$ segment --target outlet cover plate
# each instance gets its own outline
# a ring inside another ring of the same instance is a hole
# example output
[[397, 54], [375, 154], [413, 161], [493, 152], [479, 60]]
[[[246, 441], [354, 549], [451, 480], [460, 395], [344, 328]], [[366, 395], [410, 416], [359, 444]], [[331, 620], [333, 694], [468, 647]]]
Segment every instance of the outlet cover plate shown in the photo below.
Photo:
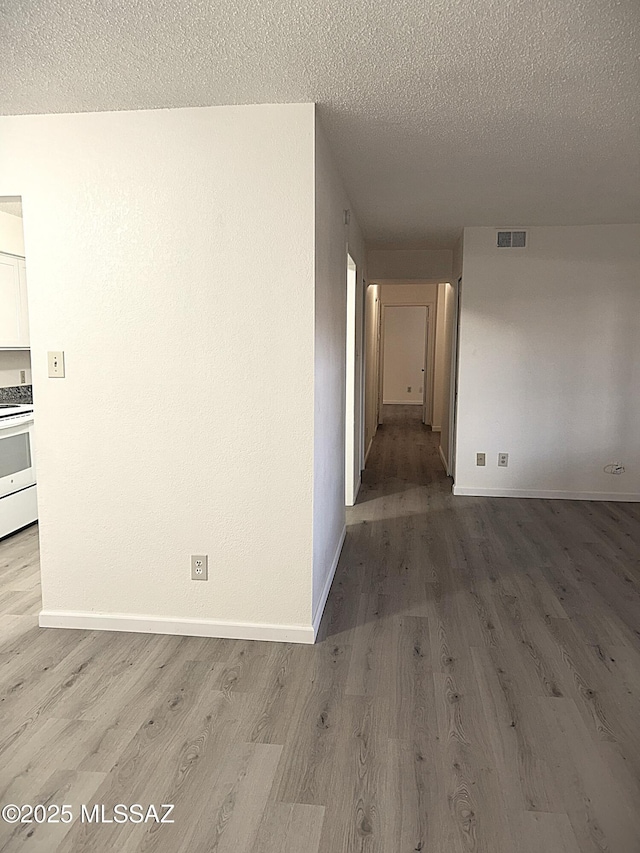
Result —
[[498, 453], [498, 467], [508, 467], [509, 453]]
[[191, 580], [200, 581], [204, 581], [208, 580], [208, 555], [191, 555]]
[[476, 454], [476, 465], [479, 466], [486, 466], [486, 454], [482, 452], [480, 452]]

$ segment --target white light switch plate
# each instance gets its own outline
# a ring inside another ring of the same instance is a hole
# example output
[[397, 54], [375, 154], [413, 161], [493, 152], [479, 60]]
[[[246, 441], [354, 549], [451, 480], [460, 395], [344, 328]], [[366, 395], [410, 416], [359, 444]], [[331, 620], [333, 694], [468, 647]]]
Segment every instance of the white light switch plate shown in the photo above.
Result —
[[65, 378], [64, 351], [48, 351], [48, 374], [49, 378]]

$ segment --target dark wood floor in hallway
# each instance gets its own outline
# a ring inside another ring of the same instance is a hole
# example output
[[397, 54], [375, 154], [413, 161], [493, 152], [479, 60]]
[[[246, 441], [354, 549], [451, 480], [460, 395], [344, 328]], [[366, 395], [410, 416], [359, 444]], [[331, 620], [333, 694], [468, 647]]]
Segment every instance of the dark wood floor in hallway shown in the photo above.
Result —
[[389, 407], [374, 444], [357, 504], [349, 513], [348, 535], [316, 646], [45, 629], [38, 629], [39, 589], [37, 535], [33, 528], [0, 543], [0, 803], [69, 803], [76, 814], [81, 804], [175, 803], [174, 824], [0, 824], [0, 851], [159, 853], [417, 853], [640, 853], [640, 506], [629, 504], [453, 497], [437, 454], [437, 436], [420, 424], [418, 407]]

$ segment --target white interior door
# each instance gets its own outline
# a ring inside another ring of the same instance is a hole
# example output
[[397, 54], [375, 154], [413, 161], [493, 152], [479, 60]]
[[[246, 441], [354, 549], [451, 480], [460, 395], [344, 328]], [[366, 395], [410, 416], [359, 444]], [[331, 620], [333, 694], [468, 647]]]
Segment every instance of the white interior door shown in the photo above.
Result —
[[424, 405], [426, 390], [426, 352], [428, 309], [424, 304], [413, 306], [385, 306], [384, 313], [383, 380], [383, 404]]

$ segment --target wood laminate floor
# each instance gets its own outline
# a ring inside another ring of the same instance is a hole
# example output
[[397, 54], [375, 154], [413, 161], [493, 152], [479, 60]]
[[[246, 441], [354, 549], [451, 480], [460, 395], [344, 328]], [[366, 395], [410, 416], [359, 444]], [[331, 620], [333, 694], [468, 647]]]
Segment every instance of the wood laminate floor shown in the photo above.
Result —
[[[470, 853], [640, 853], [640, 507], [630, 504], [452, 497], [437, 455], [437, 437], [421, 425], [415, 407], [389, 407], [375, 441], [357, 506], [349, 512], [348, 535], [316, 646], [38, 629], [39, 589], [37, 533], [33, 528], [0, 542], [0, 803], [70, 804], [76, 817], [70, 825], [0, 825], [1, 851], [210, 853]], [[113, 804], [175, 804], [174, 824], [87, 824], [78, 819], [81, 804]]]

